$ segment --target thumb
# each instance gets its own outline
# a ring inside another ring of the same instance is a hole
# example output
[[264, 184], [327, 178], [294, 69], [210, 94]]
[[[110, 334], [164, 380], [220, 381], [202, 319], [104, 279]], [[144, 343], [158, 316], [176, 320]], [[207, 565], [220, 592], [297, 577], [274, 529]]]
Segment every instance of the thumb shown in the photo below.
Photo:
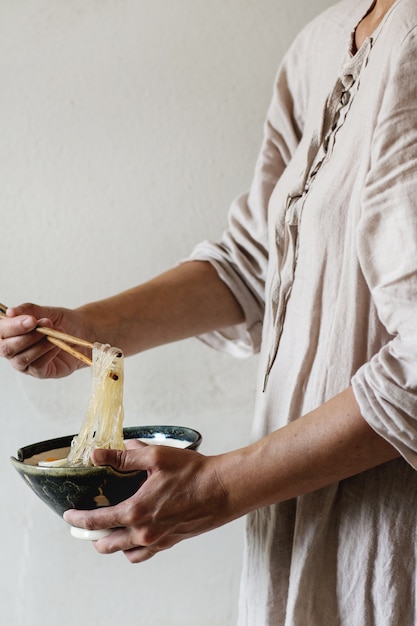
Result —
[[125, 471], [142, 470], [146, 469], [146, 465], [143, 459], [141, 459], [141, 449], [131, 450], [96, 449], [92, 451], [91, 456], [92, 461], [95, 466], [104, 465], [109, 465], [115, 469], [121, 471]]
[[26, 302], [17, 306], [11, 307], [8, 308], [8, 313], [10, 316], [25, 315], [30, 315], [39, 320], [42, 317], [48, 317], [50, 307], [44, 307], [34, 304], [30, 302]]

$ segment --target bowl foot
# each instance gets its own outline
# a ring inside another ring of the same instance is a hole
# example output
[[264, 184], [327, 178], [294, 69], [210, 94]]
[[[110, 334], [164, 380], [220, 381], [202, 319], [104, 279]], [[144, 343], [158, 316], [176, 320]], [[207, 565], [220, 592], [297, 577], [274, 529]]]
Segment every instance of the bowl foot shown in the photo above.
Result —
[[70, 531], [72, 536], [78, 539], [94, 541], [107, 536], [112, 533], [112, 529], [89, 530], [82, 528], [71, 526]]

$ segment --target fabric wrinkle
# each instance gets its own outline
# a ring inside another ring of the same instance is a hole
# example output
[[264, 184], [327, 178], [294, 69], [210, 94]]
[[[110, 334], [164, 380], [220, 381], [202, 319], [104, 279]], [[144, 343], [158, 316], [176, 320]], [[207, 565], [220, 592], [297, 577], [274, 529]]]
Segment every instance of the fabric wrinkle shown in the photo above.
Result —
[[[342, 0], [312, 21], [297, 38], [279, 67], [264, 132], [264, 137], [250, 193], [231, 205], [232, 219], [220, 245], [205, 241], [190, 257], [211, 262], [242, 305], [247, 323], [202, 338], [216, 349], [247, 355], [260, 350], [258, 387], [252, 435], [253, 441], [301, 417], [351, 385], [367, 423], [402, 454], [398, 459], [315, 492], [256, 511], [248, 516], [238, 626], [393, 626], [416, 623], [417, 435], [417, 210], [417, 109], [415, 90], [417, 7], [414, 0], [397, 0], [379, 26], [354, 55], [352, 46], [355, 27], [370, 8], [370, 0]], [[265, 374], [269, 382], [262, 390]], [[259, 235], [263, 245], [254, 243]]]

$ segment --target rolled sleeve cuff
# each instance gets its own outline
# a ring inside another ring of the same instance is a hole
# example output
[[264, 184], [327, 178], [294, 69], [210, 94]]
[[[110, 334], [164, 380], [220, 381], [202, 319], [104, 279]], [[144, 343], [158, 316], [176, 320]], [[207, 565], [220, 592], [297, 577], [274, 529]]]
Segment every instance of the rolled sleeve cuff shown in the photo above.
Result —
[[399, 388], [395, 383], [382, 375], [380, 363], [371, 361], [361, 367], [352, 379], [352, 386], [355, 397], [358, 403], [363, 417], [373, 430], [390, 443], [413, 468], [417, 470], [417, 400], [415, 392]]
[[220, 247], [209, 242], [202, 242], [193, 251], [190, 256], [182, 260], [181, 263], [193, 261], [207, 261], [214, 267], [219, 277], [228, 287], [239, 303], [244, 313], [245, 322], [237, 325], [228, 327], [197, 336], [204, 343], [217, 350], [231, 355], [238, 358], [245, 358], [259, 352], [261, 344], [262, 331], [263, 309], [232, 265], [225, 260]]

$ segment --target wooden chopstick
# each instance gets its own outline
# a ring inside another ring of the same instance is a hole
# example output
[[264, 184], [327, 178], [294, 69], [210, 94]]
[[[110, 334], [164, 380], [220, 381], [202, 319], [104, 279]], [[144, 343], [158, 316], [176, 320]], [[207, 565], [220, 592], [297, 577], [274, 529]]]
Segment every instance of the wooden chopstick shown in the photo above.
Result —
[[46, 335], [47, 340], [51, 343], [59, 347], [63, 350], [75, 357], [86, 364], [90, 366], [92, 365], [92, 359], [77, 350], [73, 348], [68, 344], [61, 340], [53, 336]]
[[[88, 365], [92, 365], [92, 359], [77, 350], [68, 344], [73, 344], [83, 346], [92, 349], [94, 344], [83, 339], [52, 329], [45, 327], [37, 326], [34, 330], [46, 336], [47, 340]], [[4, 318], [7, 317], [6, 312], [7, 306], [0, 304], [0, 318]]]
[[51, 337], [71, 344], [87, 347], [91, 349], [93, 348], [93, 343], [77, 337], [52, 329], [45, 327], [36, 327], [36, 331], [43, 334], [49, 338]]

